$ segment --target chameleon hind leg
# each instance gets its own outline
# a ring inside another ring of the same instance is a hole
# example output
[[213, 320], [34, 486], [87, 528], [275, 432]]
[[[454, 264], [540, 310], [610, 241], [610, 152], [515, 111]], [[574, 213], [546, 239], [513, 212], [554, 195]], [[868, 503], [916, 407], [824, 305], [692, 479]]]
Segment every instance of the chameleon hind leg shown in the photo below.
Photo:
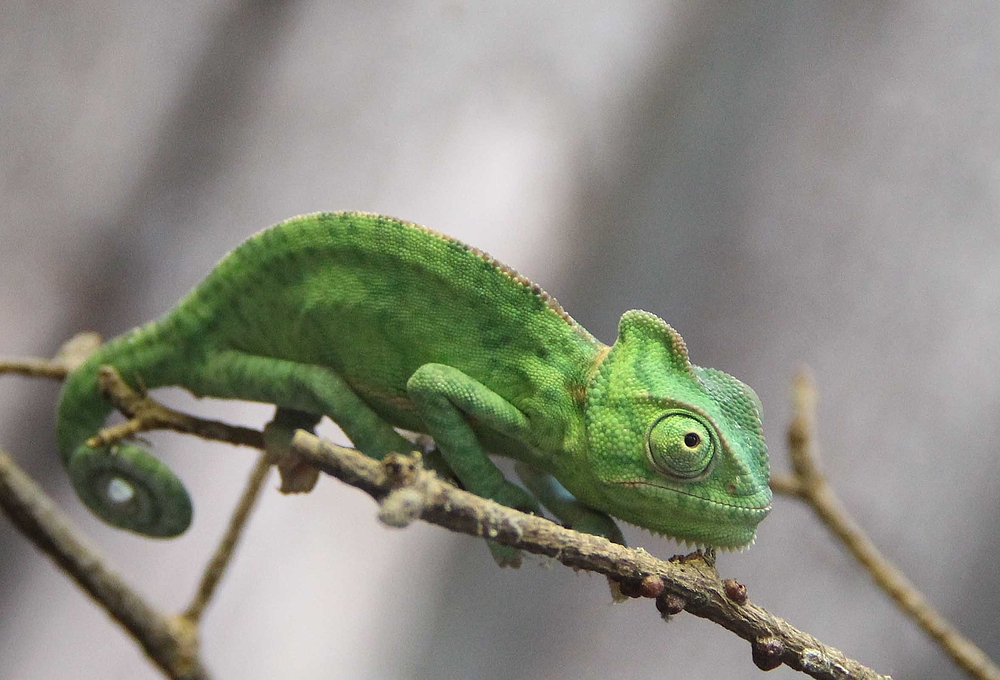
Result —
[[408, 453], [414, 446], [368, 406], [335, 371], [327, 367], [247, 354], [233, 350], [214, 353], [195, 368], [182, 386], [196, 395], [271, 403], [278, 406], [273, 433], [275, 442], [294, 432], [293, 426], [301, 427], [312, 419], [314, 424], [323, 415], [330, 417], [344, 432], [356, 448], [372, 458], [381, 459], [392, 452]]
[[[448, 465], [468, 491], [510, 507], [538, 514], [540, 509], [534, 497], [523, 489], [509, 481], [490, 459], [488, 453], [481, 445], [470, 423], [470, 419], [483, 426], [523, 441], [528, 431], [528, 421], [524, 414], [508, 401], [485, 386], [459, 370], [442, 364], [425, 364], [416, 370], [407, 383], [408, 394], [415, 405], [427, 431], [433, 438]], [[488, 541], [494, 559], [502, 566], [517, 566], [520, 562], [520, 551]]]
[[302, 429], [314, 434], [316, 427], [323, 415], [278, 407], [274, 417], [265, 427], [263, 432], [265, 445], [272, 463], [278, 468], [281, 480], [280, 491], [285, 494], [298, 493], [306, 493], [312, 490], [318, 481], [319, 470], [291, 452], [291, 441], [296, 430]]

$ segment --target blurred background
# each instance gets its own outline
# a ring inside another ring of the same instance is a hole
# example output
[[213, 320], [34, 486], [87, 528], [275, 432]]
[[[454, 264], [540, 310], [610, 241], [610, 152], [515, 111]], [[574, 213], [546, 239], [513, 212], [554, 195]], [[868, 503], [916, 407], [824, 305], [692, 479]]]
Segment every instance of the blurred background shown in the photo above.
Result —
[[[729, 371], [754, 386], [763, 400], [774, 469], [785, 471], [790, 376], [802, 363], [812, 366], [820, 391], [820, 442], [830, 480], [859, 521], [941, 610], [994, 658], [1000, 658], [996, 565], [1000, 555], [1000, 368], [996, 349], [1000, 324], [1000, 6], [990, 2], [623, 2], [323, 2], [315, 0], [190, 2], [6, 1], [0, 26], [0, 355], [49, 355], [79, 329], [113, 335], [159, 315], [202, 278], [225, 252], [259, 229], [298, 213], [347, 209], [377, 211], [421, 223], [481, 247], [539, 282], [601, 340], [612, 342], [620, 313], [634, 306], [656, 312], [683, 333], [696, 363]], [[281, 497], [273, 478], [220, 594], [205, 616], [204, 657], [218, 678], [757, 678], [747, 643], [687, 614], [663, 624], [649, 601], [612, 606], [604, 580], [530, 558], [521, 570], [498, 570], [482, 542], [424, 525], [401, 531], [379, 526], [369, 497], [328, 478], [308, 497]], [[802, 505], [779, 497], [751, 552], [720, 557], [719, 572], [747, 584], [753, 600], [862, 662], [899, 678], [958, 678], [960, 673], [895, 609]], [[155, 604], [172, 611], [185, 605], [253, 463], [253, 453], [171, 434], [152, 436], [160, 454], [188, 482], [196, 505], [195, 526], [181, 539], [160, 543], [112, 530], [89, 515], [73, 495], [55, 452], [52, 416], [58, 385], [5, 376], [0, 387], [0, 442], [75, 518], [82, 530]], [[0, 678], [156, 678], [136, 644], [0, 519]], [[161, 396], [174, 405], [259, 427], [271, 414], [264, 406], [195, 402], [176, 390]], [[676, 550], [668, 541], [630, 530], [627, 539], [665, 558]]]

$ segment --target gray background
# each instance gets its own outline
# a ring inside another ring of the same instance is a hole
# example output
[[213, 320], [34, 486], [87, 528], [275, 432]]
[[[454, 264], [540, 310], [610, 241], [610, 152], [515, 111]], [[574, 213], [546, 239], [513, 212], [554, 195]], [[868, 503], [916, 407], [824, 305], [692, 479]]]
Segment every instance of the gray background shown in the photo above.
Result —
[[[537, 280], [600, 338], [612, 341], [619, 313], [634, 306], [660, 313], [685, 336], [695, 361], [737, 374], [760, 392], [775, 469], [787, 469], [784, 441], [790, 375], [803, 361], [812, 366], [821, 391], [820, 427], [826, 469], [850, 510], [933, 601], [993, 657], [1000, 657], [997, 591], [1000, 369], [995, 352], [1000, 324], [1000, 54], [1000, 7], [990, 2], [656, 2], [596, 3], [126, 2], [7, 2], [0, 7], [0, 354], [48, 354], [76, 330], [94, 328], [109, 336], [160, 314], [202, 277], [222, 254], [256, 230], [295, 214], [323, 209], [374, 210], [414, 220], [478, 245]], [[690, 615], [662, 624], [648, 602], [611, 606], [603, 579], [532, 561], [519, 571], [496, 569], [481, 543], [426, 526], [396, 532], [378, 525], [367, 496], [326, 479], [310, 496], [287, 498], [268, 491], [232, 571], [204, 621], [204, 656], [220, 678], [451, 678], [758, 677], [745, 642]], [[747, 583], [752, 599], [852, 656], [898, 678], [952, 678], [959, 674], [884, 598], [802, 506], [778, 498], [753, 551], [720, 559], [721, 572]], [[4, 377], [0, 398], [0, 442], [52, 492], [118, 567], [165, 609], [182, 607], [252, 463], [248, 452], [174, 435], [156, 436], [157, 452], [187, 479], [198, 509], [193, 530], [174, 542], [154, 542], [108, 529], [82, 510], [57, 463], [51, 430], [56, 385]], [[0, 678], [155, 678], [135, 644], [0, 520]], [[260, 406], [200, 404], [172, 391], [164, 398], [203, 413], [260, 425], [270, 413]], [[666, 557], [674, 546], [634, 530], [628, 539]]]

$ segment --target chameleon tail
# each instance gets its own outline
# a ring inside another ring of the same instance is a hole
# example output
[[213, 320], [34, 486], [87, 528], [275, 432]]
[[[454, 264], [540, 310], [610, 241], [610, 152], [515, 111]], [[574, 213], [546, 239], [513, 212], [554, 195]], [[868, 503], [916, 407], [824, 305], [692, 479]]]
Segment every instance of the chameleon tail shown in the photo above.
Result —
[[77, 494], [90, 510], [112, 525], [152, 537], [172, 537], [183, 533], [191, 522], [192, 506], [186, 489], [170, 469], [140, 446], [125, 442], [95, 448], [87, 445], [87, 440], [98, 432], [112, 410], [111, 404], [101, 395], [98, 384], [98, 372], [102, 365], [114, 365], [126, 381], [135, 386], [150, 388], [171, 383], [165, 372], [183, 363], [174, 357], [170, 341], [161, 338], [163, 326], [161, 321], [127, 333], [106, 343], [66, 378], [57, 409], [57, 439], [62, 459]]

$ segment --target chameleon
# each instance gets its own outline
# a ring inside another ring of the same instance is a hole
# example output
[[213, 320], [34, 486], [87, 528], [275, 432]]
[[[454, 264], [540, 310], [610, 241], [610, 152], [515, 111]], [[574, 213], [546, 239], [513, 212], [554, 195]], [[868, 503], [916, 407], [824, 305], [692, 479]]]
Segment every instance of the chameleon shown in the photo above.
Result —
[[[108, 341], [68, 375], [59, 398], [56, 423], [58, 449], [76, 493], [91, 511], [114, 526], [152, 537], [174, 537], [186, 531], [192, 519], [192, 502], [183, 484], [168, 466], [132, 440], [94, 447], [87, 444], [113, 409], [98, 387], [99, 367], [110, 364], [137, 390], [178, 385], [195, 395], [269, 403], [277, 407], [275, 422], [312, 428], [325, 415], [338, 424], [357, 449], [375, 459], [415, 449], [401, 431], [430, 435], [440, 470], [470, 492], [513, 508], [540, 514], [542, 505], [569, 527], [625, 543], [616, 519], [704, 548], [741, 549], [753, 542], [757, 526], [770, 511], [769, 467], [759, 400], [751, 388], [725, 372], [692, 364], [682, 337], [655, 314], [634, 309], [621, 315], [616, 339], [610, 347], [597, 340], [539, 286], [482, 251], [424, 227], [375, 213], [339, 212], [299, 215], [258, 233], [226, 255], [201, 283], [161, 318]], [[490, 456], [513, 458], [521, 486], [507, 479]], [[491, 544], [498, 562], [515, 563], [503, 546]]]

